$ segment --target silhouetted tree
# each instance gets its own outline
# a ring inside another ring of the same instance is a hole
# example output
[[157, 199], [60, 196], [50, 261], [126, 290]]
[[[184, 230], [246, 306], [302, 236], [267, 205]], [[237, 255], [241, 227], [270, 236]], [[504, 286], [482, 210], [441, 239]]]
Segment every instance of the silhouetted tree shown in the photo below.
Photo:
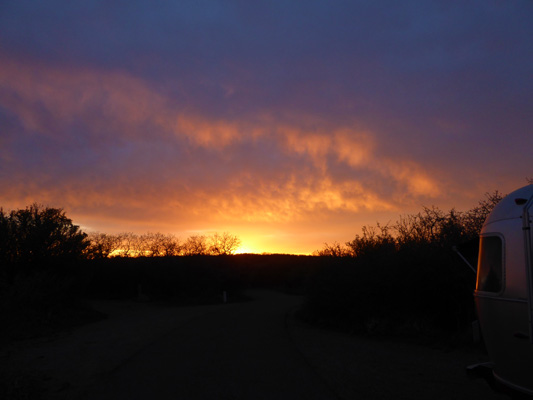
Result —
[[241, 244], [241, 240], [236, 236], [230, 234], [226, 232], [222, 234], [216, 233], [210, 237], [211, 244], [209, 249], [209, 253], [215, 255], [227, 255], [234, 254]]
[[472, 236], [478, 235], [486, 219], [489, 214], [493, 209], [506, 195], [501, 193], [497, 190], [493, 191], [495, 192], [485, 194], [485, 199], [479, 201], [478, 205], [467, 212], [466, 213], [463, 222], [467, 231]]
[[0, 259], [4, 264], [24, 266], [28, 268], [42, 268], [50, 266], [54, 263], [70, 261], [83, 257], [86, 249], [90, 244], [85, 233], [67, 217], [62, 209], [44, 207], [34, 204], [25, 209], [15, 210], [7, 213], [0, 209], [0, 226], [2, 242], [0, 246]]
[[150, 232], [141, 236], [144, 247], [143, 251], [144, 255], [153, 257], [157, 257], [162, 256], [163, 250], [162, 241], [164, 237], [162, 233], [152, 233]]
[[159, 232], [155, 233], [150, 233], [141, 236], [141, 242], [144, 247], [143, 254], [149, 256], [153, 257], [174, 256], [179, 255], [180, 249], [179, 240], [174, 237], [176, 236], [169, 234], [163, 234]]
[[127, 238], [130, 246], [130, 252], [129, 256], [134, 257], [145, 256], [147, 251], [146, 235], [129, 234]]
[[332, 244], [324, 243], [324, 247], [320, 250], [316, 251], [312, 254], [316, 256], [339, 257], [343, 257], [349, 255], [349, 250], [337, 242], [333, 242]]
[[193, 235], [188, 238], [184, 244], [184, 255], [204, 255], [208, 254], [208, 250], [207, 237], [204, 235]]
[[87, 248], [86, 252], [88, 258], [95, 259], [107, 258], [112, 254], [121, 248], [122, 243], [122, 239], [120, 235], [115, 235], [103, 233], [96, 232], [88, 233], [88, 237], [90, 244]]
[[120, 241], [120, 250], [118, 254], [119, 256], [126, 257], [134, 256], [135, 244], [138, 240], [137, 236], [130, 232], [124, 232], [117, 235]]
[[355, 257], [367, 256], [373, 253], [380, 252], [389, 254], [390, 252], [395, 250], [395, 240], [389, 231], [390, 229], [387, 225], [383, 226], [378, 223], [376, 227], [363, 226], [362, 231], [362, 235], [357, 235], [352, 241], [345, 243], [348, 247], [346, 254]]
[[182, 250], [182, 246], [178, 238], [171, 234], [163, 235], [161, 240], [162, 252], [162, 256], [177, 256], [181, 254]]

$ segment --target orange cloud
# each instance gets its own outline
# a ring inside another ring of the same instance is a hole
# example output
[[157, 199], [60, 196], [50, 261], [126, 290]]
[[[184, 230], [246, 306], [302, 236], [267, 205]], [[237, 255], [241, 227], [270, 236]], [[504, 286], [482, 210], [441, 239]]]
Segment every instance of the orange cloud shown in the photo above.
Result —
[[406, 187], [406, 192], [413, 197], [422, 196], [424, 197], [435, 198], [442, 194], [441, 187], [436, 178], [431, 176], [427, 170], [420, 165], [408, 160], [403, 160], [399, 161], [393, 160], [386, 160], [383, 164], [382, 171], [391, 175], [398, 182]]
[[[326, 130], [307, 134], [300, 129], [292, 129], [285, 128], [286, 144], [290, 150], [300, 154], [306, 154], [312, 159], [314, 163], [323, 173], [327, 175], [327, 155], [334, 155], [337, 160], [346, 164], [350, 168], [369, 171], [379, 174], [384, 179], [391, 179], [403, 188], [401, 197], [412, 196], [437, 197], [440, 193], [438, 182], [426, 172], [424, 167], [412, 160], [398, 160], [379, 156], [377, 150], [379, 146], [372, 134], [368, 132], [345, 128]], [[386, 204], [386, 202], [375, 202], [375, 204]]]
[[374, 151], [376, 146], [374, 138], [369, 133], [358, 131], [354, 132], [345, 128], [335, 133], [335, 152], [337, 155], [339, 160], [345, 162], [352, 167], [363, 167], [372, 165], [372, 159], [375, 158]]
[[[276, 119], [267, 113], [230, 119], [211, 116], [208, 110], [188, 109], [150, 86], [148, 82], [119, 71], [81, 70], [12, 62], [0, 64], [0, 104], [17, 116], [24, 130], [61, 142], [79, 134], [77, 127], [81, 127], [90, 145], [96, 148], [98, 157], [77, 174], [68, 174], [69, 164], [54, 166], [53, 170], [13, 170], [1, 196], [4, 207], [21, 207], [35, 201], [66, 208], [82, 218], [84, 224], [98, 231], [93, 222], [120, 230], [135, 229], [174, 231], [213, 226], [223, 232], [230, 224], [293, 224], [308, 220], [327, 221], [334, 214], [343, 213], [348, 218], [367, 213], [398, 211], [398, 202], [420, 197], [436, 197], [439, 193], [436, 177], [430, 176], [422, 165], [412, 160], [380, 156], [380, 144], [375, 133], [365, 129], [337, 125], [306, 116]], [[10, 153], [0, 150], [0, 160], [10, 162]], [[208, 157], [199, 155], [198, 149], [209, 150]], [[390, 182], [389, 186], [375, 184], [376, 177], [383, 182]], [[60, 148], [57, 155], [59, 164], [65, 150]], [[58, 170], [64, 175], [55, 177]]]
[[237, 125], [226, 121], [208, 121], [201, 117], [178, 115], [176, 119], [176, 123], [174, 131], [176, 135], [185, 135], [195, 142], [198, 146], [213, 148], [223, 148], [242, 137], [244, 133]]

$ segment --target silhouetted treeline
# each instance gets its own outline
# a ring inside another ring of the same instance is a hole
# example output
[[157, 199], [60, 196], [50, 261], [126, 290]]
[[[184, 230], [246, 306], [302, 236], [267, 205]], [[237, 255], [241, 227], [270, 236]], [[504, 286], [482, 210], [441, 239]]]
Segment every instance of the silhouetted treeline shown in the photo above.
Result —
[[129, 233], [114, 235], [95, 233], [87, 235], [74, 225], [61, 209], [45, 208], [36, 205], [7, 213], [0, 209], [0, 317], [4, 323], [4, 330], [14, 327], [7, 335], [17, 337], [44, 327], [61, 325], [64, 321], [85, 320], [95, 317], [84, 305], [83, 298], [151, 300], [187, 304], [222, 302], [224, 292], [228, 301], [240, 301], [246, 288], [266, 288], [307, 295], [307, 303], [300, 314], [309, 321], [354, 332], [374, 334], [430, 335], [436, 332], [463, 335], [474, 318], [473, 295], [475, 275], [453, 249], [457, 247], [476, 266], [478, 235], [485, 218], [502, 196], [496, 191], [470, 211], [460, 212], [454, 209], [446, 212], [434, 207], [424, 209], [418, 214], [405, 216], [393, 224], [364, 227], [361, 234], [345, 244], [327, 244], [313, 256], [275, 255], [234, 255], [241, 240], [227, 233], [209, 236], [195, 235], [182, 242], [172, 235], [156, 234], [136, 235]]
[[86, 234], [68, 218], [63, 210], [34, 204], [24, 209], [7, 212], [0, 208], [0, 317], [1, 323], [0, 337], [19, 337], [60, 325], [67, 321], [80, 320], [95, 317], [82, 301], [82, 297], [125, 298], [135, 299], [149, 297], [155, 300], [164, 300], [197, 302], [220, 301], [223, 290], [231, 292], [233, 298], [238, 298], [240, 287], [226, 264], [225, 257], [235, 252], [240, 244], [240, 239], [228, 233], [192, 236], [183, 242], [173, 236], [158, 233], [142, 235], [126, 234], [115, 235], [103, 234]]
[[140, 257], [144, 256], [153, 257], [158, 257], [204, 255], [229, 255], [234, 254], [241, 244], [241, 240], [236, 236], [225, 232], [221, 234], [215, 233], [209, 236], [203, 235], [192, 235], [182, 242], [179, 238], [172, 234], [150, 233], [139, 235], [129, 232], [115, 234], [111, 234], [94, 232], [88, 234], [89, 245], [86, 250], [86, 257], [90, 259], [106, 258], [111, 257]]
[[361, 333], [391, 335], [430, 335], [439, 332], [448, 332], [460, 336], [467, 332], [474, 317], [473, 291], [475, 287], [475, 274], [454, 250], [458, 248], [475, 267], [480, 229], [488, 214], [503, 196], [497, 192], [489, 195], [474, 208], [463, 213], [454, 209], [445, 212], [437, 208], [425, 208], [420, 213], [403, 217], [394, 224], [363, 228], [362, 232], [344, 246], [337, 243], [327, 245], [316, 253], [322, 260], [322, 268], [314, 278], [308, 301], [302, 315], [309, 320], [323, 324]]

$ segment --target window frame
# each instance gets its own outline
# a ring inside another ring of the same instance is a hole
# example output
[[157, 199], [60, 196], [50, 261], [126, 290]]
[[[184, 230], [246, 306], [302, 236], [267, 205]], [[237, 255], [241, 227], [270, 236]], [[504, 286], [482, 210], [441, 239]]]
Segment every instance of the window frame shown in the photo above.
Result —
[[[501, 233], [495, 232], [488, 232], [480, 235], [480, 242], [478, 258], [478, 262], [476, 278], [476, 292], [489, 294], [492, 295], [501, 295], [505, 291], [506, 283], [506, 244], [505, 237]], [[486, 238], [496, 238], [500, 239], [501, 247], [501, 274], [500, 287], [498, 291], [491, 291], [478, 289], [479, 285], [480, 272], [481, 256], [481, 252], [483, 247], [481, 241]]]

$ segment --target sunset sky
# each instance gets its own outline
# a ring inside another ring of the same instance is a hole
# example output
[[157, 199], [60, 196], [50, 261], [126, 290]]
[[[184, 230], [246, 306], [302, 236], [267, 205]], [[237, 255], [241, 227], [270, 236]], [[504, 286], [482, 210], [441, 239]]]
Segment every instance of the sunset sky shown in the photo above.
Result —
[[327, 242], [352, 240], [364, 225], [384, 224], [426, 206], [467, 210], [495, 189], [507, 193], [526, 184], [533, 175], [533, 1], [452, 1], [203, 1], [131, 1], [7, 0], [0, 1], [0, 206], [7, 210], [25, 207], [34, 202], [63, 209], [84, 231], [173, 233], [184, 240], [191, 235], [226, 231], [241, 237], [244, 252], [311, 253]]

